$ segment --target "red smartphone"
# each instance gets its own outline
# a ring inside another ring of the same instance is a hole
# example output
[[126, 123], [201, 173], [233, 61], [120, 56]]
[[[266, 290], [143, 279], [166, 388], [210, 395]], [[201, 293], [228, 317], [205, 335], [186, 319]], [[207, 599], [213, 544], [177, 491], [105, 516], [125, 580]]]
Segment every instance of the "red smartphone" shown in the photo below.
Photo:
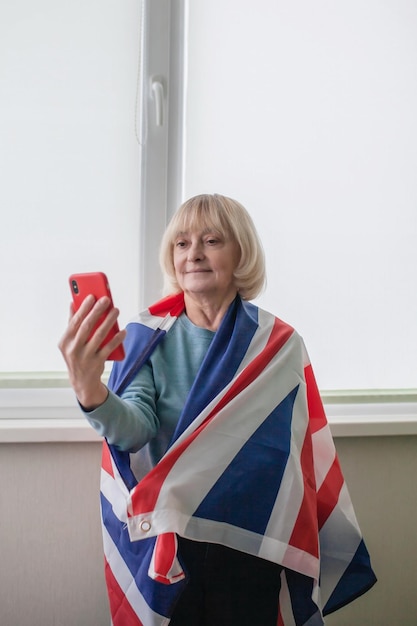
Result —
[[[70, 287], [75, 311], [77, 311], [84, 299], [91, 293], [97, 300], [104, 296], [109, 297], [113, 307], [113, 302], [109, 285], [108, 280], [105, 274], [101, 272], [94, 272], [90, 273], [72, 274], [69, 279]], [[126, 357], [122, 343], [107, 357], [107, 360], [122, 360]], [[119, 331], [119, 327], [116, 321], [103, 343], [102, 346], [106, 345], [115, 335]], [[104, 321], [106, 312], [98, 321], [91, 334], [93, 334], [100, 324]]]

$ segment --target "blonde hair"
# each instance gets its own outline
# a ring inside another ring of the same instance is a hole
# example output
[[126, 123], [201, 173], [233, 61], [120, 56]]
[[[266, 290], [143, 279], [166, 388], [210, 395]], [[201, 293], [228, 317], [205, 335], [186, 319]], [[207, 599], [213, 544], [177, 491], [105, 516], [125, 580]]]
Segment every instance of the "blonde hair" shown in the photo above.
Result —
[[262, 245], [251, 217], [245, 208], [236, 200], [217, 194], [203, 194], [191, 198], [183, 203], [169, 222], [162, 239], [160, 251], [160, 262], [164, 278], [164, 294], [181, 291], [176, 278], [173, 260], [174, 241], [178, 233], [196, 230], [214, 229], [223, 235], [232, 238], [238, 245], [240, 249], [240, 260], [234, 274], [236, 287], [242, 299], [249, 300], [257, 297], [265, 287], [266, 279], [264, 254]]

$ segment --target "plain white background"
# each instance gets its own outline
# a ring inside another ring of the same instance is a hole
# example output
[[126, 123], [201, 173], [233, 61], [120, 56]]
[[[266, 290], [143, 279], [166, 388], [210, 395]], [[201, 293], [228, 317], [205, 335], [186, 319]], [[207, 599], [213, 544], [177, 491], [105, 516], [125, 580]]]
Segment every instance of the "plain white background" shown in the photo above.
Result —
[[258, 302], [296, 327], [303, 334], [321, 389], [416, 388], [415, 354], [417, 347], [417, 177], [417, 6], [412, 0], [332, 2], [300, 0], [296, 2], [233, 0], [190, 1], [185, 184], [187, 196], [203, 192], [219, 192], [239, 199], [252, 214], [266, 249], [269, 288]]
[[18, 0], [12, 3], [2, 3], [0, 9], [0, 202], [2, 218], [0, 232], [0, 291], [1, 295], [0, 354], [0, 372], [12, 372], [64, 370], [64, 364], [56, 346], [67, 322], [70, 299], [67, 277], [73, 272], [101, 270], [107, 273], [112, 285], [114, 299], [123, 312], [123, 322], [137, 312], [139, 295], [140, 149], [135, 133], [136, 101], [140, 24], [140, 7], [137, 0], [72, 2]]

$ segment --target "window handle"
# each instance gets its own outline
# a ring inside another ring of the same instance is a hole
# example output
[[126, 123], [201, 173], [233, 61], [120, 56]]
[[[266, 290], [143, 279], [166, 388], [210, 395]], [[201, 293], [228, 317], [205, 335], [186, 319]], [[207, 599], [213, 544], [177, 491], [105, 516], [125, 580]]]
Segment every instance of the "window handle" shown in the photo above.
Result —
[[162, 82], [155, 78], [152, 82], [152, 92], [155, 103], [155, 114], [156, 126], [161, 127], [163, 124], [163, 115], [164, 93], [164, 88]]

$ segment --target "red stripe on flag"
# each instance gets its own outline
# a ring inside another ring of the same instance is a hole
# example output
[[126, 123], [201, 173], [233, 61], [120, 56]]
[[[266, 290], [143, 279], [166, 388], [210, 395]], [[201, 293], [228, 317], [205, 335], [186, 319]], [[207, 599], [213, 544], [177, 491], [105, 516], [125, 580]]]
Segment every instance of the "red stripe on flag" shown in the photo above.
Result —
[[248, 365], [241, 373], [231, 387], [198, 428], [185, 440], [162, 459], [140, 482], [133, 492], [132, 497], [132, 515], [137, 515], [148, 512], [154, 509], [162, 484], [178, 459], [187, 448], [218, 413], [222, 409], [238, 394], [254, 381], [286, 342], [293, 332], [293, 328], [276, 318], [274, 325], [264, 349]]
[[109, 564], [105, 559], [105, 575], [108, 593], [112, 623], [113, 626], [144, 626], [144, 625], [135, 612], [113, 574]]
[[[156, 574], [155, 580], [164, 584], [171, 584], [177, 578], [183, 578], [184, 576], [182, 571], [177, 574], [177, 576], [172, 576], [171, 571], [177, 555], [177, 539], [175, 533], [165, 533], [157, 536], [154, 552], [154, 570]], [[171, 580], [170, 573], [172, 577]]]
[[341, 489], [344, 483], [344, 480], [338, 460], [336, 456], [330, 469], [317, 494], [318, 505], [317, 506], [318, 510], [317, 515], [318, 515], [319, 529], [321, 529], [337, 504], [339, 499]]
[[104, 469], [108, 474], [114, 478], [113, 466], [112, 465], [111, 458], [111, 454], [107, 443], [104, 439], [102, 447], [102, 469]]
[[327, 420], [322, 402], [317, 385], [313, 371], [312, 366], [308, 365], [304, 369], [306, 383], [307, 401], [309, 414], [311, 433], [313, 434], [322, 428], [327, 425]]
[[178, 317], [184, 310], [184, 296], [183, 292], [172, 295], [170, 295], [157, 302], [157, 303], [149, 307], [149, 311], [151, 315], [158, 317], [165, 317], [169, 314], [173, 317]]
[[297, 517], [289, 543], [289, 544], [317, 557], [319, 553], [318, 544], [317, 509], [316, 488], [313, 462], [311, 432], [307, 430], [300, 457], [301, 469], [303, 475], [304, 491], [302, 502]]

